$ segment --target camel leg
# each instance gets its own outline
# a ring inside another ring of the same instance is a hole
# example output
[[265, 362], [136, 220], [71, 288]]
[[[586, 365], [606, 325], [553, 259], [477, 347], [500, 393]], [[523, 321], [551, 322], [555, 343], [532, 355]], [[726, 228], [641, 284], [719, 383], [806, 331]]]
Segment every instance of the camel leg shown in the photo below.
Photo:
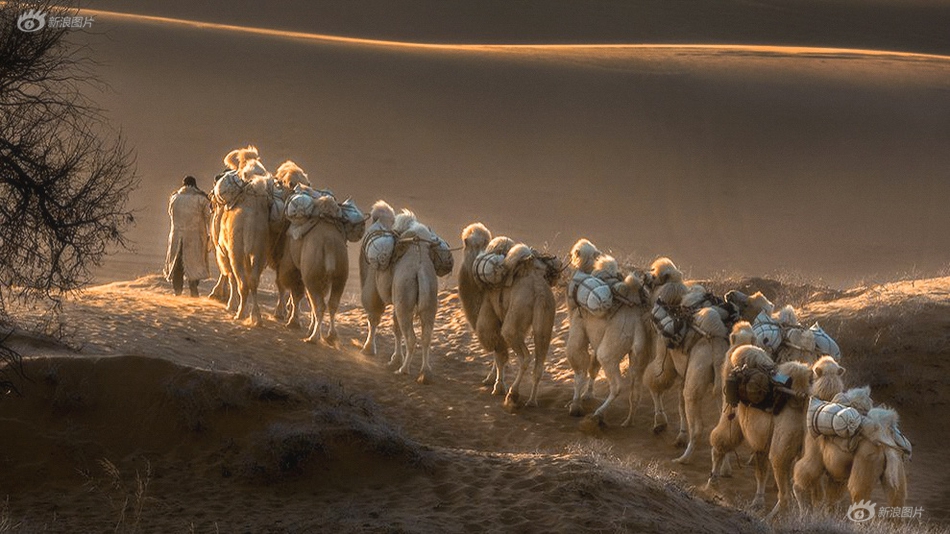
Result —
[[286, 327], [292, 329], [300, 329], [300, 303], [305, 297], [305, 292], [301, 285], [294, 285], [290, 291], [290, 297], [288, 303], [289, 307], [287, 320], [285, 324]]
[[490, 365], [488, 373], [481, 383], [485, 386], [489, 386], [495, 384], [496, 370], [494, 361], [493, 359]]
[[684, 384], [680, 384], [681, 388], [678, 397], [678, 407], [679, 427], [676, 439], [674, 441], [674, 446], [679, 447], [688, 447], [690, 439], [689, 426], [689, 421], [687, 415], [687, 410]]
[[722, 412], [718, 423], [710, 433], [710, 437], [712, 468], [706, 487], [710, 489], [714, 488], [723, 472], [728, 464], [728, 453], [733, 451], [742, 443], [743, 439], [741, 428], [735, 420], [729, 418], [730, 414], [734, 414], [734, 410], [731, 406], [726, 410]]
[[435, 304], [437, 296], [433, 295], [432, 299], [426, 299], [431, 305], [425, 305], [420, 311], [420, 316], [422, 324], [421, 335], [421, 348], [422, 362], [420, 372], [417, 381], [421, 384], [427, 383], [431, 373], [430, 350], [434, 327], [436, 313]]
[[603, 363], [603, 368], [608, 381], [609, 388], [609, 392], [607, 397], [601, 405], [593, 412], [593, 417], [603, 421], [603, 414], [616, 397], [618, 396], [623, 384], [622, 376], [619, 366], [619, 360], [615, 360], [609, 356], [601, 356], [602, 349], [598, 348], [598, 357]]
[[392, 319], [393, 323], [394, 351], [391, 357], [389, 364], [391, 366], [401, 365], [402, 363], [404, 351], [403, 350], [403, 341], [402, 332], [398, 318], [394, 312]]
[[754, 453], [756, 488], [756, 493], [751, 505], [754, 510], [759, 510], [764, 507], [765, 497], [765, 489], [767, 480], [768, 468], [768, 459], [766, 451], [758, 451]]
[[525, 406], [538, 407], [538, 396], [540, 388], [540, 382], [542, 378], [547, 354], [550, 342], [550, 330], [547, 333], [535, 331], [534, 338], [534, 347], [535, 351], [532, 372], [532, 383], [531, 392], [528, 400]]
[[855, 503], [865, 500], [870, 500], [875, 484], [885, 470], [884, 455], [880, 453], [877, 447], [870, 447], [870, 451], [860, 446], [855, 453], [847, 486], [851, 497], [851, 502]]
[[417, 341], [413, 325], [413, 315], [411, 309], [407, 310], [404, 308], [400, 309], [399, 304], [394, 302], [394, 307], [396, 307], [396, 313], [400, 315], [400, 326], [402, 333], [402, 337], [405, 339], [406, 347], [405, 357], [402, 364], [396, 372], [400, 374], [408, 374], [410, 365], [417, 348]]
[[[681, 410], [685, 411], [686, 422], [689, 434], [687, 447], [683, 454], [673, 461], [684, 464], [690, 462], [696, 446], [702, 438], [704, 430], [704, 423], [702, 415], [702, 402], [704, 398], [708, 398], [714, 379], [712, 366], [698, 366], [690, 365], [687, 370], [686, 376], [683, 383], [682, 404]], [[681, 420], [684, 413], [681, 412]], [[692, 354], [692, 358], [697, 357]], [[683, 430], [681, 426], [681, 435]]]
[[[596, 399], [594, 391], [596, 380], [601, 368], [600, 362], [594, 357], [590, 357], [590, 365], [587, 371], [590, 380], [587, 383], [587, 389], [583, 396], [584, 400]], [[587, 350], [585, 346], [585, 351]]]
[[799, 506], [800, 511], [804, 511], [815, 506], [818, 500], [820, 481], [824, 468], [819, 445], [816, 439], [806, 434], [804, 441], [804, 448], [802, 456], [794, 464], [792, 472], [793, 485], [792, 489]]
[[361, 349], [361, 353], [368, 356], [375, 356], [377, 352], [377, 346], [376, 339], [378, 326], [381, 320], [382, 313], [377, 313], [376, 311], [369, 308], [365, 308], [367, 313], [367, 319], [368, 331], [366, 339]]
[[250, 305], [249, 318], [253, 326], [263, 326], [263, 321], [258, 298], [258, 288], [265, 263], [262, 258], [252, 259], [252, 266], [250, 270], [250, 278], [248, 282], [248, 297], [250, 301]]
[[570, 415], [577, 418], [583, 414], [583, 409], [581, 403], [582, 396], [588, 387], [589, 371], [592, 365], [591, 356], [588, 350], [589, 343], [588, 338], [581, 323], [580, 313], [575, 310], [569, 329], [565, 350], [568, 362], [574, 372], [574, 395], [568, 406]]
[[509, 391], [505, 381], [505, 371], [509, 357], [507, 347], [499, 347], [494, 352], [494, 364], [495, 376], [492, 394], [493, 396], [504, 395]]
[[309, 336], [304, 341], [311, 343], [318, 343], [321, 338], [320, 332], [322, 325], [323, 302], [322, 296], [308, 286], [306, 290], [307, 299], [311, 309], [311, 318], [309, 330]]
[[329, 319], [329, 328], [324, 338], [327, 343], [331, 345], [335, 345], [339, 339], [335, 324], [335, 317], [338, 311], [344, 288], [344, 284], [331, 280], [332, 284], [327, 302], [327, 308]]
[[516, 406], [520, 396], [519, 390], [521, 382], [526, 372], [526, 369], [530, 356], [527, 346], [523, 338], [510, 323], [505, 323], [502, 328], [502, 336], [518, 357], [519, 365], [515, 378], [506, 396], [505, 405], [511, 407]]
[[654, 424], [653, 431], [655, 435], [661, 433], [668, 427], [668, 421], [662, 397], [663, 393], [671, 387], [676, 377], [676, 371], [667, 353], [665, 341], [658, 335], [655, 344], [655, 357], [647, 364], [643, 374], [646, 385], [650, 392], [654, 405]]

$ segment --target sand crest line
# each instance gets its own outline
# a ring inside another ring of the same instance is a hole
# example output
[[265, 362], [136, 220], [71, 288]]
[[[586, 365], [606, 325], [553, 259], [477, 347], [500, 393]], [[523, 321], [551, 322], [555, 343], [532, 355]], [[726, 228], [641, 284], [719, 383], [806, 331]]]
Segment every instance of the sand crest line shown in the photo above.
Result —
[[387, 48], [458, 52], [524, 53], [617, 50], [669, 50], [692, 51], [715, 51], [739, 53], [759, 53], [788, 56], [820, 56], [832, 58], [845, 56], [950, 61], [950, 56], [944, 55], [883, 50], [796, 46], [727, 44], [593, 43], [553, 44], [514, 44], [492, 43], [472, 44], [426, 43], [364, 38], [243, 26], [148, 15], [89, 9], [80, 9], [83, 14], [138, 23], [153, 23], [174, 25], [209, 30], [227, 31], [254, 35], [330, 43]]

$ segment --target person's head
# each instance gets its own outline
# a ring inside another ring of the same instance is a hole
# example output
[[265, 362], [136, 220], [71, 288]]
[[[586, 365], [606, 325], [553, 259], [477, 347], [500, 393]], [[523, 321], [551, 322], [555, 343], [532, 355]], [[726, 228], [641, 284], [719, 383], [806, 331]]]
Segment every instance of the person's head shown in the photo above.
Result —
[[192, 176], [188, 175], [183, 180], [183, 185], [186, 186], [197, 187], [197, 185], [196, 178]]

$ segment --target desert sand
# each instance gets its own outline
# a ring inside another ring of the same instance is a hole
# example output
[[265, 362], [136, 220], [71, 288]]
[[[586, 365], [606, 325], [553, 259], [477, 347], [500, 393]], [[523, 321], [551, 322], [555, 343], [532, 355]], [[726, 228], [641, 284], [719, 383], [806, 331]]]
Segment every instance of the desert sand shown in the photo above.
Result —
[[[652, 408], [644, 398], [633, 427], [621, 428], [623, 402], [614, 404], [602, 429], [568, 416], [572, 376], [562, 354], [567, 326], [562, 297], [539, 407], [508, 412], [480, 383], [489, 366], [465, 324], [451, 277], [443, 279], [433, 353], [436, 378], [425, 387], [385, 366], [392, 344], [387, 317], [378, 358], [357, 353], [366, 327], [356, 303], [355, 265], [340, 323], [341, 348], [310, 345], [269, 318], [262, 329], [233, 323], [222, 306], [206, 299], [176, 298], [159, 275], [168, 227], [165, 199], [189, 173], [207, 190], [227, 150], [254, 142], [271, 171], [288, 157], [301, 165], [315, 183], [368, 208], [377, 198], [411, 210], [456, 247], [461, 227], [479, 219], [495, 231], [562, 255], [579, 236], [638, 266], [668, 254], [693, 278], [715, 278], [711, 289], [760, 288], [779, 304], [794, 303], [805, 321], [817, 320], [842, 344], [849, 385], [871, 384], [876, 400], [896, 407], [914, 447], [908, 504], [921, 507], [930, 526], [950, 523], [947, 410], [950, 355], [950, 209], [950, 6], [939, 0], [708, 1], [488, 2], [291, 1], [263, 9], [250, 3], [96, 1], [94, 30], [70, 35], [88, 48], [107, 90], [93, 96], [136, 152], [141, 185], [130, 199], [138, 214], [130, 251], [117, 251], [95, 270], [96, 286], [68, 300], [63, 315], [68, 346], [23, 333], [11, 341], [26, 356], [23, 394], [0, 401], [2, 488], [0, 531], [39, 532], [747, 532], [847, 530], [840, 517], [768, 524], [746, 509], [755, 488], [750, 467], [738, 468], [715, 495], [701, 490], [710, 469], [707, 444], [691, 466], [675, 466], [674, 429], [652, 435]], [[109, 11], [295, 32], [292, 36], [109, 15]], [[343, 41], [336, 36], [392, 42]]]
[[[560, 305], [554, 345], [537, 407], [509, 411], [479, 383], [490, 362], [474, 345], [453, 291], [442, 292], [434, 350], [434, 382], [424, 386], [386, 366], [392, 339], [384, 337], [377, 358], [358, 354], [365, 322], [361, 310], [349, 306], [338, 322], [343, 346], [337, 349], [303, 343], [303, 331], [290, 331], [272, 321], [258, 329], [232, 323], [222, 305], [200, 298], [174, 297], [159, 276], [93, 287], [65, 308], [77, 352], [31, 337], [19, 337], [15, 344], [27, 357], [23, 397], [9, 396], [0, 403], [0, 416], [9, 429], [0, 451], [5, 472], [6, 516], [29, 532], [122, 531], [186, 532], [435, 531], [516, 531], [745, 532], [771, 529], [746, 510], [754, 489], [750, 468], [739, 468], [713, 495], [701, 489], [710, 468], [707, 444], [691, 466], [676, 466], [673, 431], [652, 435], [652, 409], [644, 399], [633, 427], [621, 428], [625, 403], [616, 403], [607, 414], [607, 427], [599, 428], [567, 415], [572, 376], [562, 354], [566, 331], [565, 307]], [[928, 523], [947, 522], [947, 428], [939, 423], [949, 400], [945, 386], [950, 278], [895, 283], [838, 292], [755, 279], [720, 283], [733, 287], [760, 288], [777, 300], [811, 300], [801, 308], [806, 320], [819, 320], [841, 342], [849, 384], [872, 384], [876, 400], [896, 407], [903, 416], [902, 428], [914, 444], [908, 505], [923, 506]], [[784, 521], [773, 525], [780, 531], [796, 527]], [[597, 394], [605, 394], [606, 384], [597, 382]]]

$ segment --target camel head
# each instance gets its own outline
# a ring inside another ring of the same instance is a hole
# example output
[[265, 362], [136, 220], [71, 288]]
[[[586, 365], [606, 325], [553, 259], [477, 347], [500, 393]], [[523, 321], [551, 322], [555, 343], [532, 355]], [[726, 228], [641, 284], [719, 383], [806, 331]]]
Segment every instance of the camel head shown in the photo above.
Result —
[[764, 369], [769, 369], [773, 368], [775, 364], [767, 352], [756, 346], [747, 344], [738, 347], [731, 351], [729, 355], [731, 364], [734, 368], [746, 365], [750, 367], [756, 367]]
[[238, 171], [243, 168], [248, 161], [259, 159], [259, 153], [257, 148], [251, 145], [247, 147], [233, 150], [224, 158], [224, 162], [227, 167], [232, 170]]
[[408, 209], [404, 209], [394, 218], [393, 231], [400, 235], [411, 227], [413, 224], [418, 222], [414, 213]]
[[653, 286], [658, 286], [673, 282], [683, 282], [683, 274], [668, 257], [660, 257], [651, 264], [650, 275], [650, 281]]
[[296, 185], [301, 184], [309, 186], [312, 185], [308, 177], [300, 167], [291, 160], [287, 160], [279, 166], [275, 174], [276, 179], [285, 190], [292, 191]]
[[575, 243], [570, 252], [570, 264], [572, 268], [578, 271], [589, 274], [594, 268], [594, 264], [598, 257], [602, 254], [589, 240], [582, 238]]
[[467, 226], [463, 231], [461, 236], [466, 252], [471, 251], [478, 253], [484, 250], [492, 239], [491, 233], [483, 223], [474, 223]]
[[841, 367], [831, 356], [823, 356], [811, 366], [813, 376], [812, 384], [810, 390], [810, 395], [824, 401], [829, 401], [836, 395], [840, 393], [844, 390], [844, 384], [842, 378], [845, 372], [845, 368]]
[[371, 224], [375, 224], [377, 223], [384, 228], [391, 230], [395, 223], [396, 216], [393, 208], [386, 202], [382, 200], [378, 200], [372, 207], [370, 213]]
[[[752, 322], [760, 313], [764, 312], [770, 316], [774, 309], [774, 304], [770, 301], [760, 292], [756, 292], [746, 298], [739, 308], [742, 319]], [[728, 293], [727, 298], [728, 301]]]

